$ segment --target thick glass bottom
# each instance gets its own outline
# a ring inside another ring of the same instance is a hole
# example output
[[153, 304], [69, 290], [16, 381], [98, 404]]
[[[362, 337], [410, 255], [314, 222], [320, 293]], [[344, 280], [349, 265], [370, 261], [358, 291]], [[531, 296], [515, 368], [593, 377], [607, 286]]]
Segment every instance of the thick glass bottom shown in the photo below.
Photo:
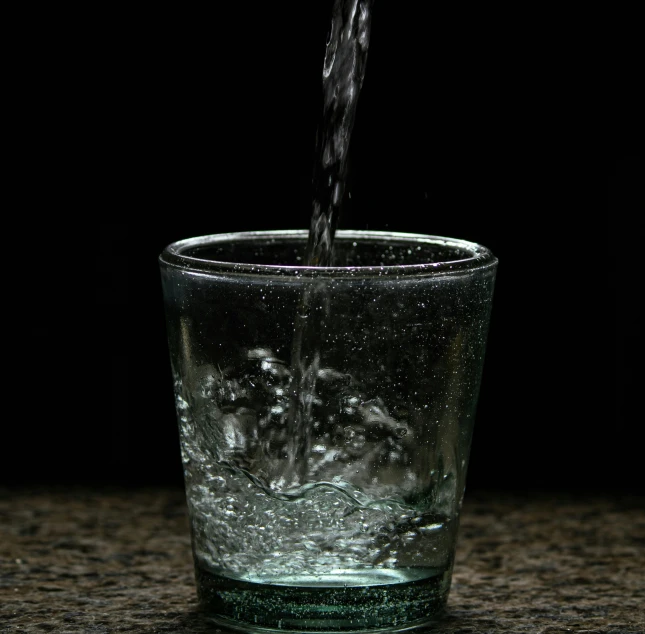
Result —
[[210, 619], [229, 628], [247, 632], [277, 631], [326, 632], [402, 631], [430, 623], [435, 620], [445, 606], [450, 584], [451, 572], [425, 568], [336, 571], [331, 575], [286, 577], [258, 582], [226, 578], [195, 567], [200, 603]]

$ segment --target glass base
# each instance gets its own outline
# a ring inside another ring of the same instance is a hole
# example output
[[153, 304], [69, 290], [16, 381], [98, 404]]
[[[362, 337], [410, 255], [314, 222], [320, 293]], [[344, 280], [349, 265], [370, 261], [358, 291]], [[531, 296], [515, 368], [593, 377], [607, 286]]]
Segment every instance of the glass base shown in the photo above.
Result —
[[451, 571], [440, 571], [436, 569], [413, 569], [401, 570], [381, 569], [361, 571], [336, 571], [333, 575], [288, 577], [266, 580], [270, 583], [236, 580], [220, 576], [196, 567], [196, 577], [200, 602], [208, 618], [230, 629], [247, 632], [275, 632], [288, 630], [302, 632], [401, 632], [434, 622], [445, 606], [450, 585]]

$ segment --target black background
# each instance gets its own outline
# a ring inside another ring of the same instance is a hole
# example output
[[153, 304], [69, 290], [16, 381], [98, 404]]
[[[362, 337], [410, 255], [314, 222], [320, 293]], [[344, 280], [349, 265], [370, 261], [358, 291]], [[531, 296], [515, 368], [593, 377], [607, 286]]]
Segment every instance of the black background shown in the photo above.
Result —
[[[596, 74], [607, 70], [591, 52], [583, 56], [569, 21], [545, 31], [521, 15], [522, 28], [509, 33], [498, 16], [425, 8], [405, 14], [397, 3], [376, 3], [367, 72], [352, 140], [348, 192], [339, 227], [417, 232], [471, 239], [490, 247], [500, 262], [468, 480], [469, 488], [627, 491], [641, 488], [640, 414], [635, 413], [640, 381], [630, 369], [642, 346], [640, 302], [640, 249], [635, 217], [643, 212], [643, 170], [631, 80], [612, 88], [613, 115], [598, 104], [604, 89]], [[321, 105], [320, 75], [331, 2], [314, 2], [306, 9], [266, 3], [220, 7], [215, 15], [111, 16], [118, 28], [101, 30], [99, 46], [91, 46], [92, 30], [86, 33], [88, 57], [65, 73], [53, 63], [40, 78], [58, 91], [50, 97], [39, 143], [48, 171], [42, 201], [54, 200], [59, 211], [42, 222], [37, 252], [37, 291], [25, 298], [27, 367], [18, 374], [26, 393], [12, 408], [10, 431], [1, 472], [3, 484], [52, 483], [149, 485], [180, 484], [182, 477], [157, 259], [166, 244], [190, 236], [229, 231], [308, 227], [315, 130]]]

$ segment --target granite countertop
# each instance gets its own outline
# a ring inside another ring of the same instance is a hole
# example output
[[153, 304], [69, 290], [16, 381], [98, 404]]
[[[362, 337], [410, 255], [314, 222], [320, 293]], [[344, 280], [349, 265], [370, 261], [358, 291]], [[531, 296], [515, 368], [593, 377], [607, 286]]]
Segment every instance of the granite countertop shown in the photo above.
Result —
[[[202, 620], [197, 606], [184, 495], [180, 490], [114, 491], [80, 489], [40, 491], [0, 491], [0, 632], [88, 634], [127, 632], [194, 634], [222, 631]], [[513, 632], [604, 634], [645, 633], [645, 497], [523, 496], [476, 493], [465, 496], [453, 582], [446, 615], [434, 631], [450, 634]]]

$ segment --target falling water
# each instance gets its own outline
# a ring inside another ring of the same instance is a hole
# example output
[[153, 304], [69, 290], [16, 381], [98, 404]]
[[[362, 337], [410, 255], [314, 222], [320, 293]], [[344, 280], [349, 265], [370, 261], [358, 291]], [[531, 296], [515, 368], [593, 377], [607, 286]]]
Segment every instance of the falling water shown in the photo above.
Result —
[[365, 73], [370, 35], [373, 0], [335, 0], [330, 31], [324, 60], [322, 76], [323, 96], [323, 109], [317, 136], [316, 159], [313, 178], [313, 205], [309, 235], [307, 263], [312, 266], [329, 266], [332, 262], [333, 239], [341, 208], [346, 178], [348, 150], [356, 113], [358, 99]]
[[[356, 112], [359, 93], [364, 79], [370, 35], [372, 0], [335, 0], [322, 72], [323, 110], [318, 133], [313, 182], [313, 205], [307, 252], [307, 264], [311, 266], [331, 266], [333, 257], [333, 238], [341, 208], [347, 169], [348, 149]], [[307, 460], [311, 446], [311, 411], [320, 364], [320, 334], [328, 311], [329, 301], [326, 283], [314, 279], [304, 291], [295, 324], [291, 363], [293, 378], [289, 426], [290, 432], [289, 463], [285, 479], [293, 486], [302, 485], [307, 477]]]

